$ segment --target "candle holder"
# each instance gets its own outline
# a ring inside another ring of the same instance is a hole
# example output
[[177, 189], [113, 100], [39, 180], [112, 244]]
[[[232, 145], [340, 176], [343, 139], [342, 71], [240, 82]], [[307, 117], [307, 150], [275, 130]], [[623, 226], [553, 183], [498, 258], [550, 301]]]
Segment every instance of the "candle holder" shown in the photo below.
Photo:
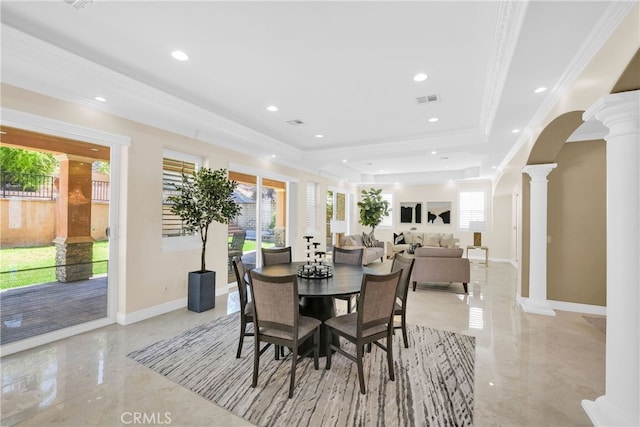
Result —
[[326, 256], [326, 252], [317, 250], [320, 244], [319, 242], [312, 242], [313, 236], [302, 236], [306, 241], [306, 263], [298, 267], [297, 274], [300, 277], [310, 279], [322, 279], [334, 276], [333, 275], [333, 267], [325, 263], [324, 260]]

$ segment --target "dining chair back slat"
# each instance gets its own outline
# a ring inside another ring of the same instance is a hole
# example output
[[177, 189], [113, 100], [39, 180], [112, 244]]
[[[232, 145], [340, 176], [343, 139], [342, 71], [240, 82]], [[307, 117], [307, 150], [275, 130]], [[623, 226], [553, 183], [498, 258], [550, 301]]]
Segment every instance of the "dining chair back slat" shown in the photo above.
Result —
[[232, 259], [232, 264], [235, 274], [239, 293], [240, 307], [240, 335], [236, 358], [240, 358], [245, 335], [246, 336], [253, 336], [253, 333], [247, 331], [247, 324], [253, 322], [253, 308], [249, 301], [248, 295], [246, 270], [240, 256], [237, 256]]
[[338, 247], [333, 247], [333, 264], [339, 264], [362, 265], [363, 252], [363, 248], [353, 249], [345, 249]]
[[396, 294], [397, 300], [394, 307], [394, 316], [401, 316], [401, 322], [399, 327], [394, 325], [394, 329], [401, 328], [403, 336], [403, 341], [405, 348], [409, 348], [408, 341], [406, 322], [407, 303], [409, 284], [415, 259], [401, 254], [396, 254], [394, 257], [391, 268], [391, 272], [402, 270]]
[[292, 260], [291, 247], [286, 247], [282, 248], [261, 248], [263, 266], [267, 266], [271, 265], [291, 263]]

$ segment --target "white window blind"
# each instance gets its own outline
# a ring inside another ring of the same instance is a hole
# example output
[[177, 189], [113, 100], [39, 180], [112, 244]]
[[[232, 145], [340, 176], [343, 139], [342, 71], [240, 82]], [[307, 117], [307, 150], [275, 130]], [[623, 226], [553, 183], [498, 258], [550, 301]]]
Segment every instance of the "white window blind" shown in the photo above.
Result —
[[385, 227], [392, 227], [393, 223], [393, 208], [392, 210], [393, 202], [393, 198], [391, 193], [382, 193], [381, 195], [383, 199], [389, 202], [390, 209], [389, 210], [389, 216], [383, 216], [382, 222], [378, 225], [380, 226]]
[[194, 233], [187, 233], [183, 226], [181, 218], [171, 213], [171, 204], [168, 199], [171, 196], [180, 194], [179, 190], [176, 189], [174, 185], [180, 185], [182, 181], [181, 174], [184, 173], [191, 176], [198, 166], [196, 163], [179, 159], [163, 157], [163, 185], [162, 216], [162, 237], [171, 237], [193, 235]]
[[485, 201], [486, 197], [484, 190], [476, 190], [472, 191], [461, 191], [459, 194], [459, 230], [469, 230], [469, 223], [472, 221], [480, 221], [484, 222], [486, 218], [486, 205]]
[[309, 233], [316, 230], [316, 219], [317, 197], [317, 188], [318, 184], [314, 182], [307, 182], [306, 207], [306, 229]]

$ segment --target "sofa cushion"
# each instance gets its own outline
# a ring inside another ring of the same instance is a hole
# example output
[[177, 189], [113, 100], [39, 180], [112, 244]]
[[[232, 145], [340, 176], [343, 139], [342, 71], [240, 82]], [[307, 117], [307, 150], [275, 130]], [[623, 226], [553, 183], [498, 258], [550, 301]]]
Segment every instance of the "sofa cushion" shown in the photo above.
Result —
[[425, 241], [424, 242], [423, 246], [432, 247], [439, 247], [440, 245], [440, 235], [437, 233], [426, 233]]
[[414, 245], [417, 245], [424, 246], [424, 233], [412, 233], [413, 238], [411, 243]]
[[442, 247], [449, 248], [453, 248], [455, 247], [453, 234], [451, 233], [442, 233], [440, 239], [440, 246]]
[[415, 250], [415, 257], [433, 257], [456, 258], [461, 258], [463, 253], [463, 248], [444, 248], [426, 247], [422, 247]]
[[405, 244], [405, 237], [403, 233], [402, 232], [398, 234], [394, 233], [394, 245]]
[[362, 237], [363, 245], [370, 248], [372, 247], [376, 247], [378, 244], [378, 242], [374, 235], [372, 230], [372, 232], [368, 234], [363, 232]]

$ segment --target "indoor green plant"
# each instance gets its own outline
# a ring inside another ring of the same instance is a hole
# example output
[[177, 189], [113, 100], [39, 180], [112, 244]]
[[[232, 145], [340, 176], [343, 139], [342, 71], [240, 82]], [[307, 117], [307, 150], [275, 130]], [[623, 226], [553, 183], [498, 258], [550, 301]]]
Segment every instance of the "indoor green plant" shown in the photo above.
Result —
[[384, 216], [389, 216], [390, 209], [390, 205], [388, 201], [383, 199], [382, 194], [382, 189], [376, 189], [372, 188], [368, 190], [361, 190], [361, 194], [362, 200], [357, 203], [357, 204], [360, 209], [360, 224], [371, 227], [371, 234], [372, 236], [376, 226], [378, 226], [382, 221]]
[[[206, 270], [205, 259], [209, 227], [213, 221], [226, 224], [232, 219], [240, 215], [241, 209], [232, 196], [238, 184], [228, 178], [227, 170], [223, 168], [216, 170], [208, 168], [201, 168], [190, 175], [182, 173], [182, 181], [180, 185], [173, 184], [180, 193], [167, 199], [172, 203], [171, 212], [182, 219], [186, 232], [198, 232], [202, 243], [200, 271], [189, 272], [189, 305], [191, 310], [192, 288], [200, 290], [204, 286], [207, 290], [207, 298], [212, 300], [204, 305], [212, 305], [204, 309], [213, 308], [213, 299], [215, 295], [215, 272]], [[199, 303], [192, 304], [199, 307]], [[193, 311], [205, 311], [197, 309]]]

